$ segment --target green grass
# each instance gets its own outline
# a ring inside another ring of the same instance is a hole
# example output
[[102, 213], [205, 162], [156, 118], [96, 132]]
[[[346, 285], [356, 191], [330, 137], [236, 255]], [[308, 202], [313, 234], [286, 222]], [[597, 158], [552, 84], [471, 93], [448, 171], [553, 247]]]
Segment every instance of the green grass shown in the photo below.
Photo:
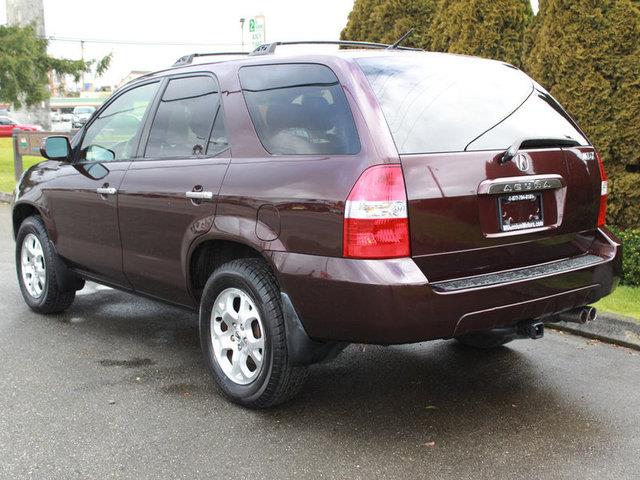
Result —
[[[0, 138], [0, 192], [9, 193], [13, 192], [15, 185], [13, 162], [13, 155], [12, 138]], [[44, 159], [40, 157], [30, 156], [25, 156], [23, 159], [23, 168], [26, 169]]]
[[640, 287], [619, 286], [611, 295], [604, 298], [597, 302], [594, 306], [601, 310], [610, 312], [634, 318], [640, 324]]

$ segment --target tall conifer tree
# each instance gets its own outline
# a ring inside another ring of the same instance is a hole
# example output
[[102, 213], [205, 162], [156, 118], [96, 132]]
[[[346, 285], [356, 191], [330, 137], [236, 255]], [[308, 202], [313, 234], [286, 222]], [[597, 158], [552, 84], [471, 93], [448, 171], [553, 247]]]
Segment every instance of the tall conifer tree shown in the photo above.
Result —
[[522, 64], [525, 33], [533, 14], [529, 0], [439, 0], [432, 24], [432, 37], [431, 50], [472, 55], [506, 61], [517, 66]]
[[636, 0], [542, 0], [528, 43], [531, 47], [525, 60], [525, 69], [557, 98], [574, 117], [602, 155], [610, 180], [609, 221], [623, 227], [640, 227], [640, 174], [626, 172], [626, 166], [638, 165], [640, 161], [640, 2]]

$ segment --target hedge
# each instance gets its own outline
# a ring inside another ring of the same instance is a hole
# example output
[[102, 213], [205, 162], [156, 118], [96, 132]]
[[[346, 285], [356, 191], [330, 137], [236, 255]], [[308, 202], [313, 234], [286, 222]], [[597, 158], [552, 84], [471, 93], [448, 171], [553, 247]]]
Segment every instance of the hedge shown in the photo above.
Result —
[[623, 243], [623, 278], [621, 284], [632, 286], [640, 286], [640, 229], [632, 229], [620, 230], [613, 227], [609, 227], [611, 231], [617, 235]]

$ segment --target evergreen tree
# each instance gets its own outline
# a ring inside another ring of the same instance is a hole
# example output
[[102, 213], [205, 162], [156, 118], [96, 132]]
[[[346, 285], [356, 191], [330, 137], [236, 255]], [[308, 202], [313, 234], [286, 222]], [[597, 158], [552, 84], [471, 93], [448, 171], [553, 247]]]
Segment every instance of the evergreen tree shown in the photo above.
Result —
[[414, 29], [413, 34], [404, 41], [402, 45], [424, 48], [428, 48], [431, 42], [430, 29], [431, 19], [434, 13], [436, 0], [356, 0], [352, 11], [349, 16], [347, 24], [341, 34], [341, 39], [387, 43], [393, 43], [409, 30]]
[[342, 31], [340, 37], [343, 40], [370, 41], [379, 41], [374, 39], [371, 18], [375, 7], [382, 3], [383, 0], [355, 0], [352, 10], [349, 15], [346, 26]]
[[518, 66], [522, 65], [523, 50], [525, 33], [533, 15], [529, 0], [439, 0], [432, 24], [432, 36], [431, 49], [437, 51], [466, 54], [505, 61]]
[[638, 227], [640, 223], [640, 175], [627, 172], [625, 166], [640, 163], [640, 2], [636, 0], [543, 0], [529, 40], [531, 48], [525, 61], [525, 69], [557, 98], [574, 117], [602, 155], [610, 180], [609, 221], [623, 227]]

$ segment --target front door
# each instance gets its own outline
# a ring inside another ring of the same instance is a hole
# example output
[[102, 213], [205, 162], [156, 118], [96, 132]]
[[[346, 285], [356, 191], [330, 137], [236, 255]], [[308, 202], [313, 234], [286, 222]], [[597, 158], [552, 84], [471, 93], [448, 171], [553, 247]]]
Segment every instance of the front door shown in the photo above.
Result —
[[145, 145], [140, 146], [139, 157], [133, 161], [119, 190], [119, 214], [125, 272], [135, 291], [191, 307], [192, 301], [188, 293], [186, 271], [186, 255], [191, 242], [211, 228], [215, 212], [215, 204], [230, 157], [218, 85], [212, 76], [199, 74], [194, 76], [172, 78], [167, 82], [152, 122], [148, 122]]
[[130, 287], [122, 268], [122, 254], [117, 213], [118, 191], [138, 145], [144, 119], [158, 89], [159, 82], [152, 82], [126, 91], [114, 98], [91, 123], [74, 149], [75, 157], [72, 163], [61, 162], [58, 166], [59, 171], [54, 180], [45, 184], [44, 192], [55, 226], [53, 239], [57, 252], [77, 269], [96, 279], [122, 287]]

